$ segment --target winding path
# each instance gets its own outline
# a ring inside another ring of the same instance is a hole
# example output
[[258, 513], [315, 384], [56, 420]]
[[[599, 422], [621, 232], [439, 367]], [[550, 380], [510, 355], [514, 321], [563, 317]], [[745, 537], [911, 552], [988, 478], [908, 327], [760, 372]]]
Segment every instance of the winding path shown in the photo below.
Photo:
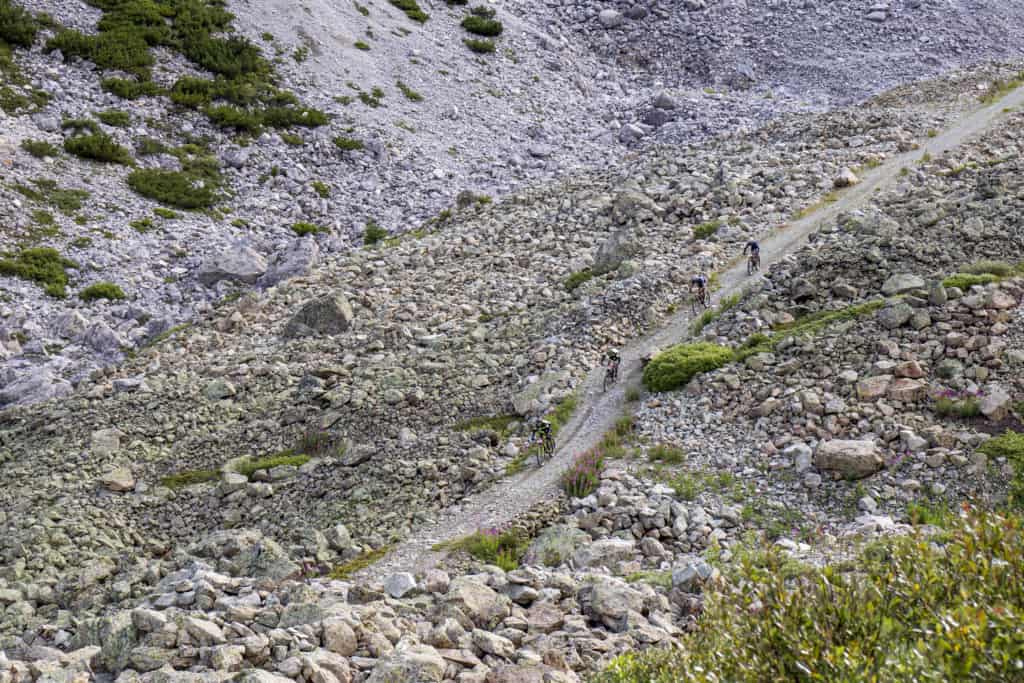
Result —
[[[501, 480], [486, 490], [474, 494], [443, 510], [437, 519], [422, 526], [379, 561], [355, 574], [359, 578], [382, 578], [399, 571], [419, 572], [436, 565], [446, 554], [430, 550], [437, 543], [467, 535], [481, 528], [499, 527], [525, 512], [535, 504], [556, 495], [559, 476], [576, 455], [596, 446], [604, 435], [625, 412], [625, 387], [637, 384], [641, 378], [641, 359], [652, 350], [678, 343], [689, 336], [690, 314], [686, 304], [660, 328], [635, 339], [622, 350], [621, 381], [609, 392], [601, 392], [603, 368], [598, 367], [590, 372], [578, 390], [579, 404], [575, 415], [559, 434], [557, 453], [540, 469], [530, 467], [524, 472]], [[1006, 109], [1024, 105], [1024, 88], [1017, 88], [991, 104], [975, 107], [938, 135], [929, 139], [917, 150], [895, 156], [864, 174], [859, 184], [842, 191], [837, 201], [819, 207], [808, 215], [776, 230], [761, 241], [762, 269], [798, 250], [806, 237], [820, 226], [836, 219], [838, 214], [864, 205], [874, 192], [891, 184], [899, 175], [901, 169], [917, 162], [925, 152], [935, 157], [986, 131], [999, 121]], [[740, 291], [747, 278], [745, 261], [741, 260], [720, 275], [720, 287], [713, 297], [713, 304]]]

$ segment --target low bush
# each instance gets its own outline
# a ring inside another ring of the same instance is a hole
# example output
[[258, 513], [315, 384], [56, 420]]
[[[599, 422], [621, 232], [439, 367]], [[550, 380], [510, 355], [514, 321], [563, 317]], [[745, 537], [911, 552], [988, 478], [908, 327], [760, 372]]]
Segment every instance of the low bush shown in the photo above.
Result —
[[328, 198], [330, 195], [330, 187], [325, 183], [321, 181], [314, 181], [310, 184], [312, 188], [320, 198]]
[[166, 476], [160, 480], [162, 485], [173, 490], [202, 483], [206, 483], [216, 481], [220, 478], [220, 473], [215, 470], [189, 470]]
[[616, 658], [606, 670], [592, 679], [596, 683], [660, 683], [729, 681], [735, 683], [759, 683], [767, 681], [1005, 681], [1018, 679], [1024, 634], [1019, 625], [1024, 615], [1024, 555], [1018, 551], [1024, 539], [1024, 522], [1019, 516], [969, 511], [965, 518], [953, 518], [942, 541], [923, 535], [887, 539], [863, 550], [856, 573], [846, 576], [835, 568], [803, 568], [795, 574], [774, 566], [763, 568], [746, 561], [739, 565], [740, 580], [730, 582], [720, 593], [710, 593], [695, 631], [684, 638], [679, 648], [631, 652]]
[[261, 133], [263, 120], [258, 113], [231, 105], [216, 105], [205, 107], [204, 112], [211, 122], [221, 128], [230, 128], [256, 135]]
[[964, 273], [976, 275], [992, 275], [1001, 278], [1012, 276], [1015, 272], [1014, 266], [1004, 261], [988, 260], [980, 260], [969, 265], [963, 268]]
[[564, 426], [568, 423], [575, 411], [578, 405], [578, 395], [572, 394], [559, 401], [552, 411], [547, 414], [547, 419], [551, 424], [553, 433], [557, 435]]
[[721, 228], [721, 221], [716, 219], [699, 224], [693, 228], [694, 238], [697, 239], [706, 239], [716, 233]]
[[303, 236], [313, 234], [325, 233], [330, 232], [328, 228], [307, 222], [296, 222], [291, 227], [292, 231], [299, 236]]
[[600, 484], [600, 477], [604, 467], [605, 455], [599, 450], [595, 449], [586, 452], [576, 457], [571, 465], [561, 474], [559, 483], [562, 490], [572, 498], [583, 498], [594, 492]]
[[341, 150], [346, 151], [362, 150], [364, 146], [363, 142], [359, 140], [342, 136], [338, 136], [333, 139], [334, 144]]
[[429, 15], [424, 12], [419, 6], [416, 0], [389, 0], [391, 4], [404, 12], [409, 19], [420, 23], [424, 23], [429, 19]]
[[48, 295], [58, 298], [65, 298], [68, 279], [66, 268], [77, 268], [77, 264], [63, 257], [55, 249], [47, 247], [26, 248], [13, 256], [0, 258], [0, 274], [27, 280], [40, 284]]
[[464, 39], [464, 44], [472, 51], [479, 54], [485, 54], [494, 53], [496, 48], [495, 44], [492, 40], [486, 39]]
[[511, 571], [517, 568], [529, 545], [529, 540], [514, 530], [499, 530], [494, 528], [480, 530], [466, 537], [438, 547], [440, 549], [463, 550], [475, 558], [487, 564], [495, 565], [506, 571]]
[[234, 469], [237, 473], [250, 477], [257, 471], [270, 469], [281, 466], [301, 466], [310, 460], [311, 456], [304, 454], [295, 454], [292, 450], [287, 450], [275, 455], [256, 459], [248, 459], [236, 465]]
[[149, 80], [139, 81], [141, 80], [118, 78], [106, 78], [100, 83], [103, 90], [123, 99], [134, 100], [144, 96], [155, 96], [161, 94], [163, 91], [157, 84]]
[[75, 30], [64, 29], [60, 31], [48, 41], [46, 47], [47, 51], [60, 50], [66, 61], [76, 57], [92, 62], [102, 69], [118, 70], [148, 79], [150, 67], [154, 64], [154, 58], [149, 50], [149, 46], [140, 32], [127, 29], [101, 32], [94, 35], [87, 35]]
[[328, 574], [329, 578], [337, 580], [347, 580], [355, 573], [365, 568], [370, 566], [385, 556], [389, 549], [388, 545], [380, 548], [366, 552], [351, 560], [343, 564], [337, 566]]
[[113, 301], [125, 299], [125, 294], [119, 286], [113, 283], [107, 282], [101, 282], [92, 284], [85, 288], [79, 293], [79, 297], [84, 301], [89, 302], [99, 299], [104, 299]]
[[971, 396], [940, 395], [935, 400], [934, 409], [937, 414], [944, 416], [954, 416], [962, 418], [968, 418], [975, 417], [981, 414], [980, 405], [980, 401], [977, 397]]
[[388, 231], [377, 224], [377, 223], [371, 220], [366, 223], [363, 239], [364, 245], [369, 246], [375, 245], [388, 237]]
[[59, 148], [48, 142], [30, 139], [26, 139], [21, 142], [21, 148], [34, 157], [39, 158], [52, 157], [56, 157], [60, 152]]
[[70, 215], [80, 209], [84, 200], [89, 197], [89, 191], [60, 188], [54, 180], [46, 178], [41, 178], [33, 181], [37, 189], [18, 184], [13, 186], [13, 189], [32, 201], [43, 203], [56, 208], [66, 215]]
[[118, 144], [109, 136], [104, 133], [90, 133], [90, 134], [74, 136], [65, 140], [64, 145], [65, 151], [81, 158], [107, 163], [116, 163], [124, 165], [133, 165], [133, 160], [131, 154], [126, 148]]
[[96, 117], [104, 124], [114, 127], [124, 127], [129, 125], [131, 121], [130, 113], [120, 110], [106, 110], [96, 113]]
[[682, 449], [668, 444], [657, 444], [648, 451], [648, 456], [651, 460], [671, 464], [679, 464], [685, 461], [686, 455]]
[[399, 80], [396, 85], [402, 93], [408, 100], [416, 102], [423, 100], [423, 96], [419, 93], [411, 88], [401, 81]]
[[11, 0], [0, 0], [0, 40], [14, 46], [29, 48], [34, 42], [39, 29], [39, 24], [31, 14]]
[[182, 215], [172, 210], [161, 207], [156, 207], [153, 211], [155, 215], [161, 218], [169, 220], [178, 219]]
[[1003, 457], [1012, 465], [1014, 473], [1010, 488], [1009, 502], [1015, 509], [1024, 509], [1024, 433], [1019, 433], [1012, 431], [1007, 431], [1000, 436], [990, 439], [979, 447], [979, 451], [991, 457]]
[[143, 196], [177, 208], [187, 209], [208, 208], [217, 202], [217, 184], [209, 179], [200, 177], [196, 174], [180, 171], [169, 171], [157, 169], [138, 169], [127, 176], [127, 183], [134, 191]]
[[643, 370], [643, 381], [649, 390], [659, 392], [668, 391], [685, 386], [695, 375], [722, 367], [733, 360], [733, 351], [726, 347], [701, 342], [673, 346], [654, 357]]
[[564, 285], [567, 291], [573, 291], [593, 278], [594, 274], [591, 269], [586, 268], [572, 274], [565, 280]]
[[976, 285], [983, 285], [998, 282], [1000, 278], [991, 274], [972, 274], [960, 273], [943, 279], [943, 287], [954, 287], [965, 291]]
[[362, 40], [358, 40], [354, 42], [354, 47], [360, 50], [367, 51], [371, 49], [369, 44]]
[[476, 15], [471, 15], [466, 17], [462, 20], [461, 25], [467, 31], [476, 35], [487, 37], [494, 37], [500, 35], [503, 30], [503, 26], [501, 22], [493, 19]]

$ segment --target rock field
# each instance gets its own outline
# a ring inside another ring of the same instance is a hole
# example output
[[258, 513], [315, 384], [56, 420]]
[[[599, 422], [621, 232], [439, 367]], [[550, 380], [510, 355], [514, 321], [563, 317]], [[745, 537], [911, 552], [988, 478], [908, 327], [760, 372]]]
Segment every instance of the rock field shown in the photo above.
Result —
[[[493, 54], [470, 52], [460, 3], [421, 2], [430, 17], [422, 26], [390, 3], [231, 2], [235, 28], [262, 50], [292, 105], [326, 112], [325, 126], [218, 127], [213, 111], [168, 100], [178, 78], [205, 74], [176, 47], [153, 46], [152, 82], [165, 93], [125, 101], [100, 85], [116, 71], [43, 47], [63, 27], [92, 32], [105, 10], [63, 0], [18, 0], [28, 11], [49, 13], [30, 49], [14, 46], [1, 99], [39, 89], [48, 99], [0, 112], [0, 683], [112, 681], [306, 681], [320, 683], [582, 681], [621, 653], [674, 643], [698, 621], [706, 592], [731, 579], [730, 566], [768, 546], [785, 555], [787, 570], [845, 561], [872, 538], [919, 529], [924, 511], [1006, 501], [1013, 463], [977, 449], [1024, 418], [1024, 111], [1007, 109], [990, 129], [936, 159], [924, 153], [864, 204], [820, 225], [810, 239], [770, 264], [692, 330], [694, 338], [735, 349], [737, 360], [664, 394], [632, 386], [603, 473], [582, 499], [563, 495], [482, 536], [517, 535], [516, 558], [484, 561], [451, 538], [446, 562], [423, 573], [357, 574], [448, 508], [533, 464], [526, 421], [542, 412], [568, 419], [585, 379], [609, 347], [624, 347], [690, 304], [685, 289], [693, 272], [719, 273], [742, 257], [743, 246], [835, 202], [887, 159], [916, 150], [1019, 76], [1024, 6], [955, 2], [494, 2], [504, 28]], [[208, 208], [172, 210], [128, 189], [138, 169], [210, 173], [223, 196]], [[63, 149], [89, 125], [66, 122], [126, 109], [129, 122], [91, 124], [131, 151], [136, 166], [82, 159]], [[68, 260], [65, 298], [23, 273], [43, 247]], [[87, 295], [102, 282], [118, 285], [125, 297]], [[54, 148], [37, 156], [25, 141], [48, 141]], [[362, 143], [343, 152], [335, 137]]]

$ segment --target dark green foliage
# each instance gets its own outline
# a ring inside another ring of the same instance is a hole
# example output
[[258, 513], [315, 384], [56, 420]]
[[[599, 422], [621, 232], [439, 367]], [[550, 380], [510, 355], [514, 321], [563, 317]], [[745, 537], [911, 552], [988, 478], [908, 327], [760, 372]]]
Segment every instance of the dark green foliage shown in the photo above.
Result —
[[565, 281], [564, 286], [567, 291], [573, 291], [594, 277], [593, 273], [589, 267], [571, 274]]
[[496, 9], [482, 5], [477, 5], [470, 9], [470, 14], [474, 16], [489, 19], [493, 18], [496, 14]]
[[28, 48], [32, 46], [39, 28], [38, 22], [33, 18], [31, 14], [19, 6], [14, 4], [12, 0], [0, 0], [0, 40], [14, 46]]
[[1024, 509], [1024, 433], [1017, 433], [1013, 431], [1008, 431], [1000, 436], [986, 441], [978, 450], [991, 457], [1001, 457], [1006, 458], [1013, 468], [1014, 476], [1011, 482], [1009, 501], [1012, 506], [1017, 509]]
[[101, 86], [104, 91], [111, 93], [123, 99], [134, 100], [144, 96], [155, 96], [161, 94], [162, 90], [157, 84], [149, 80], [138, 81], [140, 80], [117, 78], [106, 78], [101, 82]]
[[380, 226], [374, 221], [370, 220], [366, 224], [364, 232], [364, 245], [370, 246], [378, 243], [388, 237], [388, 233], [387, 230]]
[[317, 109], [307, 107], [273, 106], [265, 109], [261, 112], [261, 117], [264, 124], [274, 128], [281, 128], [290, 126], [317, 127], [327, 124], [329, 120], [327, 114]]
[[329, 197], [330, 193], [330, 187], [325, 183], [321, 181], [314, 181], [310, 184], [314, 190], [321, 198], [325, 198]]
[[54, 249], [46, 247], [24, 249], [16, 255], [11, 257], [0, 258], [0, 274], [16, 277], [38, 283], [43, 286], [46, 293], [51, 296], [59, 298], [66, 296], [66, 287], [68, 283], [67, 268], [78, 268], [75, 263], [63, 257]]
[[124, 292], [118, 285], [108, 282], [100, 282], [88, 286], [79, 293], [79, 297], [84, 301], [89, 302], [99, 299], [116, 300], [121, 300], [125, 298]]
[[251, 111], [230, 105], [218, 105], [205, 108], [204, 112], [213, 124], [223, 128], [232, 128], [236, 130], [243, 131], [256, 135], [262, 131], [262, 122], [259, 115]]
[[99, 68], [117, 70], [148, 78], [150, 67], [155, 63], [147, 43], [139, 32], [126, 29], [92, 35], [86, 35], [77, 31], [65, 29], [61, 31], [46, 44], [47, 51], [60, 50], [66, 59], [77, 57], [94, 62]]
[[26, 139], [21, 142], [21, 147], [32, 156], [38, 158], [51, 157], [55, 157], [60, 153], [60, 149], [48, 142], [38, 140]]
[[678, 464], [684, 462], [687, 455], [680, 448], [666, 444], [659, 444], [654, 446], [649, 450], [648, 455], [651, 460], [669, 463], [670, 464]]
[[473, 52], [482, 54], [493, 53], [495, 52], [495, 44], [492, 40], [486, 39], [464, 39], [464, 44]]
[[162, 485], [173, 490], [190, 486], [202, 483], [212, 482], [218, 480], [220, 476], [219, 472], [215, 470], [189, 470], [169, 475], [160, 480]]
[[100, 128], [96, 122], [87, 118], [79, 118], [75, 119], [64, 119], [62, 122], [62, 130], [70, 130], [73, 135], [88, 133], [96, 133], [100, 132]]
[[980, 401], [974, 397], [967, 397], [960, 399], [956, 399], [948, 397], [938, 397], [935, 402], [935, 412], [940, 415], [945, 416], [956, 416], [962, 418], [968, 418], [975, 417], [981, 414]]
[[371, 49], [369, 44], [361, 40], [359, 40], [354, 42], [354, 47], [361, 50], [365, 51], [369, 51]]
[[380, 107], [382, 103], [381, 101], [386, 94], [378, 87], [373, 87], [370, 92], [360, 91], [358, 94], [359, 99], [365, 104], [374, 108]]
[[104, 124], [115, 127], [124, 127], [130, 124], [131, 118], [129, 113], [121, 110], [107, 110], [96, 113], [97, 118]]
[[41, 178], [32, 182], [39, 189], [35, 189], [22, 185], [15, 185], [13, 189], [32, 201], [46, 204], [59, 209], [62, 213], [69, 215], [81, 208], [82, 201], [89, 197], [89, 192], [82, 190], [71, 190], [59, 188], [56, 182], [51, 179]]
[[91, 133], [91, 134], [72, 137], [65, 140], [64, 145], [65, 151], [78, 157], [108, 163], [117, 163], [125, 165], [133, 165], [133, 160], [129, 151], [117, 143], [109, 136], [104, 133]]
[[290, 449], [276, 455], [257, 459], [248, 459], [235, 466], [235, 471], [250, 478], [256, 471], [263, 470], [285, 465], [294, 466], [301, 466], [311, 459], [310, 455], [300, 454], [294, 454]]
[[292, 225], [291, 228], [297, 235], [302, 236], [310, 234], [316, 234], [329, 232], [329, 230], [325, 227], [306, 222], [297, 222]]
[[175, 103], [185, 107], [196, 108], [211, 102], [214, 89], [214, 81], [188, 76], [184, 76], [175, 81], [170, 91], [169, 98]]
[[162, 218], [169, 220], [178, 219], [182, 215], [172, 210], [161, 207], [154, 208], [154, 214]]
[[721, 221], [717, 220], [712, 220], [698, 225], [693, 228], [694, 238], [697, 239], [706, 239], [717, 232], [721, 226]]
[[165, 154], [170, 152], [168, 147], [158, 140], [148, 137], [141, 137], [136, 142], [136, 151], [139, 156], [148, 156], [160, 154]]
[[206, 35], [202, 38], [186, 42], [182, 47], [183, 54], [196, 64], [209, 71], [230, 78], [234, 78], [247, 74], [261, 74], [269, 71], [269, 65], [262, 57], [258, 48], [245, 38], [237, 36], [226, 38], [211, 38]]
[[139, 169], [128, 175], [127, 182], [132, 189], [141, 195], [168, 205], [183, 209], [193, 209], [211, 207], [217, 200], [217, 190], [219, 183], [215, 179], [196, 172], [180, 171], [168, 171], [156, 169]]
[[478, 35], [488, 37], [494, 37], [500, 35], [503, 30], [503, 26], [501, 22], [496, 20], [475, 15], [469, 15], [462, 20], [461, 26], [469, 32]]
[[362, 141], [342, 136], [334, 137], [333, 143], [341, 150], [346, 151], [362, 150], [365, 147]]
[[407, 99], [418, 102], [423, 100], [423, 96], [411, 88], [401, 81], [398, 81], [396, 85]]
[[429, 15], [424, 12], [419, 6], [416, 0], [389, 0], [392, 5], [402, 10], [409, 19], [420, 23], [424, 23], [429, 19]]
[[734, 359], [732, 349], [714, 344], [702, 343], [682, 344], [671, 347], [654, 357], [644, 369], [643, 380], [648, 389], [659, 392], [672, 390], [685, 386], [695, 375], [722, 367]]
[[1024, 555], [1019, 551], [1024, 538], [1024, 522], [1019, 516], [971, 511], [964, 517], [950, 516], [943, 537], [920, 535], [885, 539], [865, 547], [857, 563], [858, 571], [847, 575], [833, 567], [786, 572], [784, 553], [769, 553], [764, 563], [746, 557], [737, 567], [740, 577], [705, 597], [705, 609], [694, 632], [684, 637], [680, 647], [627, 653], [615, 659], [605, 672], [591, 679], [593, 683], [743, 683], [828, 681], [834, 683], [937, 681], [1017, 681], [1024, 640], [1020, 622], [1024, 615]]

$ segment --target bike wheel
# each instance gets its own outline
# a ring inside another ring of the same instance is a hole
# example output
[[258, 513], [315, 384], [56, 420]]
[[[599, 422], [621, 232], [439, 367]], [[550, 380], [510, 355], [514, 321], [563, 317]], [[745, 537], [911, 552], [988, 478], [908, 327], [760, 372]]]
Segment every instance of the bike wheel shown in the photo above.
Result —
[[748, 259], [747, 266], [747, 272], [748, 276], [752, 274], [755, 269], [755, 265], [752, 257]]
[[611, 379], [611, 370], [606, 370], [603, 380], [603, 392], [607, 392], [608, 389], [612, 382]]
[[704, 308], [706, 309], [710, 307], [710, 296], [709, 291], [705, 290], [702, 296], [702, 303]]

